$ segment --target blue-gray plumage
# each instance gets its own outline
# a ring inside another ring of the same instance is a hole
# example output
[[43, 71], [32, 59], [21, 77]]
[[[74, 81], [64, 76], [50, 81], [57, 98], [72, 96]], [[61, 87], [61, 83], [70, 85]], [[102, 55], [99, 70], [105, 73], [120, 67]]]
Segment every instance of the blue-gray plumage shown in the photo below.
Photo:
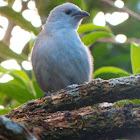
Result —
[[88, 12], [83, 11], [77, 6], [71, 3], [65, 3], [63, 4], [58, 6], [53, 9], [50, 13], [45, 25], [44, 25], [42, 30], [38, 36], [35, 44], [32, 51], [32, 56], [31, 58], [33, 69], [34, 74], [38, 84], [42, 91], [47, 92], [56, 91], [65, 87], [72, 84], [81, 84], [85, 82], [89, 82], [90, 81], [92, 77], [93, 65], [93, 60], [91, 55], [88, 49], [82, 42], [77, 32], [77, 30], [81, 21], [84, 17], [89, 16]]

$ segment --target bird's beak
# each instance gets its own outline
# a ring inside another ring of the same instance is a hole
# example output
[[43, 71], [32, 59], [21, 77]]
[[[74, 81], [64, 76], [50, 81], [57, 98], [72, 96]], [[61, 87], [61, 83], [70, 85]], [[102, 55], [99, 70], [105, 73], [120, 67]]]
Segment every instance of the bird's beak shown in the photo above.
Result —
[[91, 15], [87, 12], [83, 11], [79, 11], [73, 15], [77, 16], [78, 18], [82, 18], [81, 19], [86, 17]]

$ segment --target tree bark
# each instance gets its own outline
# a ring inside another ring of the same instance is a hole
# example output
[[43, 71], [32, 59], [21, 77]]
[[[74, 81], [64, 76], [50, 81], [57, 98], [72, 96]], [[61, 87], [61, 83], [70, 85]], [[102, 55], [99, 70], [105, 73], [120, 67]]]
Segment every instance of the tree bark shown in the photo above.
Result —
[[107, 139], [126, 138], [140, 139], [140, 105], [135, 105], [131, 103], [122, 107], [118, 106], [114, 107], [94, 107], [92, 106], [98, 103], [108, 102], [113, 103], [120, 100], [125, 99], [140, 99], [140, 74], [134, 76], [126, 77], [122, 77], [114, 79], [107, 80], [97, 79], [92, 80], [90, 83], [86, 83], [69, 89], [63, 89], [43, 98], [30, 101], [11, 111], [5, 116], [16, 122], [24, 124], [29, 132], [33, 134], [38, 140], [53, 139], [99, 139], [103, 140]]
[[5, 116], [0, 116], [0, 140], [37, 140], [36, 138], [32, 136], [26, 128], [19, 124], [4, 117]]
[[51, 94], [53, 95], [43, 97], [40, 99], [30, 101], [9, 113], [10, 116], [13, 117], [12, 114], [15, 116], [16, 115], [20, 115], [23, 111], [23, 113], [32, 111], [37, 111], [43, 109], [47, 110], [45, 111], [49, 113], [50, 113], [58, 111], [69, 110], [77, 109], [82, 107], [87, 106], [93, 105], [99, 103], [106, 102], [113, 103], [120, 100], [127, 99], [140, 99], [140, 74], [138, 74], [138, 75], [126, 77], [122, 77], [108, 80], [97, 79], [93, 79], [90, 83], [86, 83], [82, 85], [79, 85], [73, 88], [60, 90], [55, 93]]

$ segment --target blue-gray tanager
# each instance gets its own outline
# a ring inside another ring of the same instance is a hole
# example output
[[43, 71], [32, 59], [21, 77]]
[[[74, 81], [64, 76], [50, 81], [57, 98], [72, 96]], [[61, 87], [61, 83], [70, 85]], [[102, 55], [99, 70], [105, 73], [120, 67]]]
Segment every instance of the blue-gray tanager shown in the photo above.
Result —
[[31, 58], [33, 69], [34, 74], [38, 84], [42, 91], [47, 92], [57, 91], [58, 90], [67, 87], [68, 85], [77, 84], [81, 84], [85, 82], [89, 82], [90, 81], [92, 77], [93, 67], [93, 59], [90, 53], [88, 48], [83, 44], [77, 32], [80, 23], [83, 18], [89, 16], [88, 12], [83, 11], [77, 6], [71, 3], [65, 3], [56, 7], [51, 11], [45, 24], [42, 30], [38, 36], [32, 51], [32, 56]]

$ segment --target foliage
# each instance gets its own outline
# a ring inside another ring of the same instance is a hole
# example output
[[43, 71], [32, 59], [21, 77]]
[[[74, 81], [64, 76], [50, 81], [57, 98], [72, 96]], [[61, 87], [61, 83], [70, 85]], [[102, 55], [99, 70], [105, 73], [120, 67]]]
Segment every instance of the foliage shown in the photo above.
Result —
[[21, 61], [23, 61], [27, 59], [24, 55], [20, 55], [12, 51], [9, 47], [10, 46], [8, 46], [4, 43], [0, 41], [0, 56], [1, 56], [6, 59], [14, 59], [20, 62]]
[[132, 43], [131, 44], [131, 62], [132, 64], [133, 74], [137, 74], [140, 73], [140, 45], [139, 45]]
[[0, 13], [9, 19], [13, 20], [14, 22], [22, 28], [30, 32], [32, 31], [36, 36], [38, 34], [38, 30], [29, 22], [23, 18], [21, 14], [16, 12], [11, 8], [8, 6], [3, 6], [5, 7], [0, 7]]
[[[139, 32], [133, 25], [136, 21], [131, 18], [127, 21], [117, 26], [113, 26], [111, 25], [103, 27], [92, 24], [93, 18], [98, 11], [102, 11], [106, 12], [108, 11], [112, 12], [114, 9], [107, 7], [102, 3], [97, 1], [87, 0], [88, 1], [80, 0], [76, 1], [72, 0], [68, 0], [58, 1], [54, 0], [50, 1], [45, 0], [35, 1], [39, 13], [44, 24], [44, 19], [51, 9], [56, 6], [67, 1], [72, 2], [76, 4], [83, 9], [91, 13], [91, 18], [86, 18], [83, 22], [83, 24], [79, 27], [78, 32], [80, 34], [81, 38], [85, 45], [88, 45], [91, 51], [91, 53], [94, 57], [94, 61], [95, 65], [94, 68], [95, 72], [94, 73], [93, 78], [97, 78], [99, 77], [105, 79], [115, 78], [124, 76], [128, 76], [132, 74], [131, 67], [133, 70], [133, 74], [140, 73], [140, 46], [134, 43], [131, 43], [131, 53], [130, 50], [130, 44], [119, 44], [110, 42], [102, 43], [97, 40], [104, 38], [114, 38], [114, 34], [123, 33], [130, 37], [135, 37], [135, 32], [137, 37], [140, 37]], [[0, 66], [0, 78], [7, 74], [13, 77], [14, 79], [5, 83], [0, 83], [0, 105], [4, 105], [5, 109], [1, 110], [0, 113], [1, 114], [7, 113], [9, 110], [25, 102], [32, 99], [39, 98], [44, 95], [40, 89], [31, 71], [24, 70], [21, 64], [23, 61], [27, 61], [29, 56], [30, 56], [31, 50], [30, 48], [32, 47], [35, 41], [33, 36], [30, 41], [26, 44], [21, 54], [18, 54], [12, 51], [9, 47], [10, 39], [8, 44], [3, 39], [0, 43], [0, 62], [10, 59], [15, 59], [18, 63], [21, 66], [22, 70], [12, 70], [6, 69]], [[0, 14], [6, 17], [11, 21], [25, 30], [37, 36], [39, 32], [40, 28], [35, 27], [28, 21], [22, 16], [22, 12], [16, 12], [11, 8], [15, 0], [11, 0], [13, 1], [8, 1], [8, 5], [0, 8]], [[133, 9], [138, 5], [138, 0], [134, 2], [128, 1], [125, 3]], [[22, 4], [27, 6], [28, 1], [26, 2], [22, 2]], [[139, 25], [136, 24], [136, 27], [139, 27]], [[127, 28], [129, 25], [129, 30]], [[122, 104], [122, 102], [119, 103]]]
[[107, 67], [102, 67], [98, 69], [94, 72], [93, 77], [94, 78], [102, 77], [104, 79], [118, 78], [119, 77], [130, 76], [131, 74], [121, 69], [116, 67], [106, 66]]

